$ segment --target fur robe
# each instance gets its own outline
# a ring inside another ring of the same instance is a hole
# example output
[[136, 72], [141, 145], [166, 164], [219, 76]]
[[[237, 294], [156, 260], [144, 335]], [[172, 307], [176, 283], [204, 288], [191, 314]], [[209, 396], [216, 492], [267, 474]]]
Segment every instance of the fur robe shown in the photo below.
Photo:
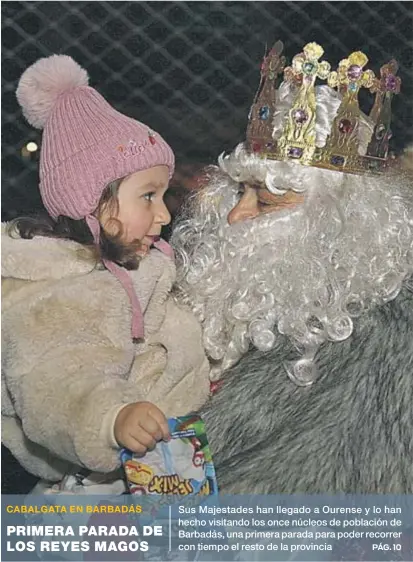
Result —
[[175, 278], [175, 266], [171, 260], [155, 250], [143, 259], [138, 270], [130, 273], [144, 313], [145, 327], [145, 341], [137, 345], [131, 340], [131, 311], [128, 297], [117, 279], [106, 270], [96, 268], [81, 245], [69, 241], [38, 237], [31, 240], [16, 239], [2, 234], [2, 441], [29, 472], [49, 480], [57, 480], [74, 466], [83, 466], [95, 471], [110, 472], [119, 466], [119, 451], [113, 433], [114, 421], [118, 412], [125, 404], [136, 401], [151, 401], [168, 416], [186, 414], [205, 403], [209, 392], [209, 365], [202, 347], [200, 327], [192, 314], [178, 307], [171, 298], [170, 291]]
[[298, 387], [288, 378], [283, 366], [284, 361], [292, 358], [293, 347], [285, 337], [280, 336], [275, 347], [267, 353], [252, 350], [235, 366], [226, 373], [223, 386], [201, 412], [205, 419], [221, 493], [380, 493], [413, 494], [413, 295], [405, 288], [394, 301], [373, 310], [355, 323], [355, 331], [348, 340], [338, 343], [326, 343], [316, 355], [320, 378], [310, 387]]

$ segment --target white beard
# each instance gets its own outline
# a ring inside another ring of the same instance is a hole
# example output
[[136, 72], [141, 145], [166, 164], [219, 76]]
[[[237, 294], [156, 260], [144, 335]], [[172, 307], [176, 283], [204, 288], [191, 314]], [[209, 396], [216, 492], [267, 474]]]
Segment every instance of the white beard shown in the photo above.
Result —
[[321, 344], [328, 340], [341, 341], [349, 337], [353, 330], [353, 319], [375, 306], [396, 298], [405, 279], [413, 272], [412, 204], [393, 192], [379, 180], [346, 176], [336, 188], [321, 178], [316, 186], [307, 188], [307, 202], [290, 210], [275, 212], [230, 227], [225, 217], [236, 202], [236, 182], [216, 171], [205, 190], [194, 201], [190, 215], [177, 224], [171, 241], [177, 253], [179, 295], [182, 301], [189, 304], [203, 324], [205, 349], [216, 365], [214, 373], [215, 379], [244, 354], [251, 343], [263, 352], [273, 347], [277, 333], [286, 334], [296, 347], [298, 359], [285, 367], [289, 375], [299, 385], [311, 384], [316, 378], [315, 355]]

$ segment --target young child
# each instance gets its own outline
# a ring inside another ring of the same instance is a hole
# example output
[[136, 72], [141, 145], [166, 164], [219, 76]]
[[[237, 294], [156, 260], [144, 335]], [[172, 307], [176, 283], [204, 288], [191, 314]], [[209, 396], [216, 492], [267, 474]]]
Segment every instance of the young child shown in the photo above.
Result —
[[174, 166], [174, 154], [160, 135], [112, 108], [96, 90], [88, 86], [88, 74], [69, 56], [55, 55], [36, 62], [23, 73], [17, 91], [17, 97], [26, 118], [33, 126], [44, 129], [40, 159], [40, 189], [44, 205], [50, 216], [45, 219], [23, 218], [2, 226], [2, 321], [3, 325], [2, 388], [2, 441], [28, 471], [49, 481], [60, 481], [65, 474], [74, 474], [81, 468], [108, 474], [119, 467], [119, 448], [124, 446], [142, 455], [159, 440], [168, 439], [167, 416], [184, 415], [204, 404], [209, 392], [209, 366], [203, 351], [200, 328], [192, 314], [177, 307], [169, 294], [176, 275], [171, 247], [159, 238], [162, 226], [168, 224], [170, 217], [163, 200]]

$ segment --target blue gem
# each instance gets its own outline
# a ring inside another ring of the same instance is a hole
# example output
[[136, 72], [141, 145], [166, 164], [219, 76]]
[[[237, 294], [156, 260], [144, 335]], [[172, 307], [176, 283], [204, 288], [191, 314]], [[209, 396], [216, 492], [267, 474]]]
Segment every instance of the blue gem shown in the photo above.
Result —
[[288, 156], [291, 158], [299, 158], [301, 157], [303, 153], [303, 149], [299, 147], [292, 147], [289, 149]]
[[348, 87], [351, 92], [356, 92], [358, 88], [357, 84], [353, 82], [351, 82]]
[[331, 157], [330, 162], [332, 165], [337, 166], [343, 166], [345, 159], [343, 156], [335, 155]]
[[266, 120], [269, 118], [270, 112], [270, 111], [268, 106], [264, 106], [259, 109], [259, 118], [262, 120]]

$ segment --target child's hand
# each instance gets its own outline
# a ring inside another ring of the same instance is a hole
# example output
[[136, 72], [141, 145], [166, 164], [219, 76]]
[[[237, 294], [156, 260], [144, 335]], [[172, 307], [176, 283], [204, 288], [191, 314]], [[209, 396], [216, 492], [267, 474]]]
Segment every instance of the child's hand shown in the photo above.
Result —
[[125, 447], [134, 452], [142, 455], [155, 446], [157, 441], [170, 439], [168, 424], [165, 416], [160, 409], [150, 402], [136, 402], [125, 406], [119, 413], [115, 421], [114, 430], [115, 437], [120, 446]]

